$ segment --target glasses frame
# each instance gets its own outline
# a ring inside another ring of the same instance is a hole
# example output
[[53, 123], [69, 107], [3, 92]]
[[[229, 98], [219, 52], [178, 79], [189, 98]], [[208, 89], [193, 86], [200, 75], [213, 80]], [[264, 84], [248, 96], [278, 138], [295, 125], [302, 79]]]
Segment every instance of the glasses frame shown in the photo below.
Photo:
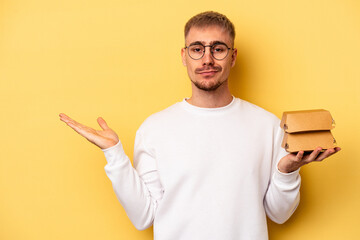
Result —
[[[195, 44], [191, 44], [188, 46], [185, 45], [185, 50], [186, 48], [189, 56], [189, 57], [193, 59], [194, 60], [200, 60], [205, 55], [206, 47], [210, 47], [210, 52], [212, 57], [217, 60], [223, 60], [228, 56], [229, 52], [229, 50], [234, 50], [234, 48], [230, 48], [224, 43], [215, 43], [211, 45], [204, 45], [200, 43], [193, 43]], [[212, 50], [215, 46], [219, 46], [217, 45], [224, 45], [227, 49], [228, 50], [226, 55], [223, 58], [219, 59], [214, 56], [214, 52]], [[188, 48], [194, 45], [200, 45], [204, 47], [204, 51], [203, 49], [201, 57], [197, 58], [193, 58], [190, 53]]]

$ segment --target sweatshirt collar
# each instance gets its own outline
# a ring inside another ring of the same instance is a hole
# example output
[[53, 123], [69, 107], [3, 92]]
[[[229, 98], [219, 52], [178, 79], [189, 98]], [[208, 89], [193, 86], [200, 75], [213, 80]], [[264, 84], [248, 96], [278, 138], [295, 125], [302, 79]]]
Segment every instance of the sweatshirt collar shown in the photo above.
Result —
[[236, 99], [233, 95], [233, 98], [231, 102], [228, 105], [221, 107], [210, 108], [198, 107], [191, 104], [186, 101], [189, 98], [184, 98], [182, 102], [181, 103], [182, 106], [187, 110], [200, 113], [217, 113], [229, 111], [231, 109], [232, 109], [236, 102]]

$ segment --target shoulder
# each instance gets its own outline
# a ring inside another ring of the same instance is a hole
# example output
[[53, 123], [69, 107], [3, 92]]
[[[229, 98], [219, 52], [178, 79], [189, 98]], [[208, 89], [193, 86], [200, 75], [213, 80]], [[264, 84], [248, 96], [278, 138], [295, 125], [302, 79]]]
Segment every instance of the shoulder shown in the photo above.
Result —
[[152, 129], [157, 129], [162, 126], [163, 126], [170, 121], [177, 118], [177, 116], [181, 110], [180, 106], [181, 102], [178, 102], [158, 112], [154, 113], [145, 119], [144, 121], [139, 128], [139, 130]]
[[268, 123], [278, 125], [280, 124], [280, 119], [272, 113], [254, 104], [244, 100], [237, 98], [237, 101], [239, 101], [240, 110], [245, 114], [255, 121], [267, 122]]

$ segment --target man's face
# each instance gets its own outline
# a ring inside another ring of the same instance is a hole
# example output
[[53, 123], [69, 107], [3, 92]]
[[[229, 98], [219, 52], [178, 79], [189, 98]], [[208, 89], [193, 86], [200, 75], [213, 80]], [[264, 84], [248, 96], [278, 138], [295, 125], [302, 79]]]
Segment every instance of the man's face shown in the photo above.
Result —
[[[230, 49], [228, 55], [222, 60], [216, 60], [211, 54], [210, 47], [206, 47], [204, 56], [200, 59], [196, 60], [192, 59], [189, 55], [187, 49], [183, 48], [181, 53], [184, 66], [186, 66], [189, 77], [193, 84], [199, 89], [206, 91], [213, 91], [226, 82], [230, 73], [230, 69], [234, 66], [237, 53], [236, 49], [232, 50]], [[204, 28], [192, 27], [185, 39], [186, 46], [199, 42], [204, 45], [211, 45], [214, 43], [224, 43], [231, 49], [233, 46], [231, 38], [228, 32], [220, 27], [216, 26], [209, 26]]]

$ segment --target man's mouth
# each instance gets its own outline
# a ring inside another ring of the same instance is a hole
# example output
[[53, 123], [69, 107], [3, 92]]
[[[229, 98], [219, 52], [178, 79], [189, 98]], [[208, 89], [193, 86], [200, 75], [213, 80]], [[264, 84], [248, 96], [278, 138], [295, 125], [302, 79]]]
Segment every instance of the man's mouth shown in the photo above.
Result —
[[202, 71], [204, 72], [199, 72], [200, 75], [205, 76], [212, 76], [216, 74], [218, 72], [216, 71]]
[[203, 76], [212, 76], [216, 74], [217, 72], [221, 71], [221, 67], [215, 67], [208, 69], [200, 68], [202, 69], [197, 69], [196, 68], [195, 73], [199, 74]]

